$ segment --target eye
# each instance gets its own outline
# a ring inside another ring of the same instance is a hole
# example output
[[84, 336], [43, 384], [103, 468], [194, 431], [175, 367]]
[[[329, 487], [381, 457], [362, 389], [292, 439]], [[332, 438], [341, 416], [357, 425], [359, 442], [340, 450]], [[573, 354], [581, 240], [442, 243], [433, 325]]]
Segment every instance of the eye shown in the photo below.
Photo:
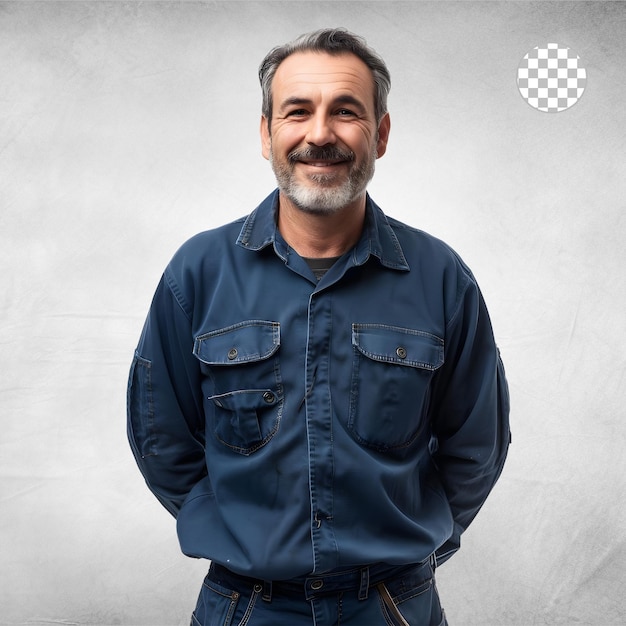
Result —
[[308, 111], [304, 109], [295, 109], [293, 110], [292, 110], [287, 113], [287, 117], [300, 117], [304, 116], [308, 114]]
[[337, 115], [341, 117], [352, 117], [356, 115], [352, 110], [344, 108], [337, 110]]

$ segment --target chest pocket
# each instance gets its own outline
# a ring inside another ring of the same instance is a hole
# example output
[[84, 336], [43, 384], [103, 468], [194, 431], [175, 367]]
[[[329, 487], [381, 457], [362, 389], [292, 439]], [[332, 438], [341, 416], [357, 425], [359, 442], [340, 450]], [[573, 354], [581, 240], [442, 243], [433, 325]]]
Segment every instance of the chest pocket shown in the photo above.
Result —
[[435, 371], [444, 363], [444, 340], [434, 335], [426, 332], [379, 324], [352, 324], [353, 360], [348, 427], [355, 439], [363, 445], [382, 451], [386, 451], [410, 445], [421, 431], [430, 395], [430, 384]]
[[280, 340], [280, 327], [279, 322], [251, 320], [201, 335], [194, 340], [193, 354], [199, 359], [205, 379], [204, 389], [208, 403], [207, 417], [211, 421], [214, 435], [223, 444], [240, 454], [249, 455], [267, 443], [278, 430], [283, 409], [284, 397], [280, 374], [279, 354]]

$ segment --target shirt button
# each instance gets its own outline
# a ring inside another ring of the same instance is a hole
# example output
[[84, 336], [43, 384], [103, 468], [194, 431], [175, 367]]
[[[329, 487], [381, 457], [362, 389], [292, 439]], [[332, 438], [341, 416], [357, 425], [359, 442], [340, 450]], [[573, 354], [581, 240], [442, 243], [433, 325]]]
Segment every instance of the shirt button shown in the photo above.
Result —
[[318, 590], [322, 588], [324, 584], [325, 583], [321, 580], [314, 580], [311, 584], [311, 589], [316, 590]]
[[407, 349], [401, 346], [396, 349], [396, 355], [401, 359], [406, 359], [407, 355]]
[[270, 391], [266, 391], [263, 395], [263, 400], [268, 404], [270, 404], [274, 402], [275, 398], [274, 394]]
[[236, 348], [231, 348], [233, 349], [230, 349], [227, 355], [227, 356], [229, 360], [233, 360], [237, 358], [238, 352]]

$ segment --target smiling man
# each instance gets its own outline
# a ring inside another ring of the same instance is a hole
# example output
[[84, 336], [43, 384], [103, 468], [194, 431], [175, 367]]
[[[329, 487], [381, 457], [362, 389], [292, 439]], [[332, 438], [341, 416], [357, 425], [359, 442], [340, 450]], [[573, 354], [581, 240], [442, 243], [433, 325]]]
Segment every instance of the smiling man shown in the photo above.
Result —
[[460, 547], [460, 536], [478, 512], [501, 473], [509, 444], [508, 389], [484, 301], [472, 274], [456, 253], [439, 240], [386, 216], [365, 191], [377, 161], [386, 151], [391, 125], [386, 102], [391, 80], [384, 62], [358, 36], [337, 29], [314, 32], [269, 52], [260, 69], [263, 104], [260, 130], [263, 156], [271, 162], [279, 187], [245, 219], [198, 235], [183, 245], [166, 268], [156, 292], [130, 371], [128, 395], [128, 434], [135, 458], [152, 492], [175, 517], [183, 553], [212, 560], [191, 624], [267, 626], [377, 626], [446, 624], [435, 586], [434, 570]]

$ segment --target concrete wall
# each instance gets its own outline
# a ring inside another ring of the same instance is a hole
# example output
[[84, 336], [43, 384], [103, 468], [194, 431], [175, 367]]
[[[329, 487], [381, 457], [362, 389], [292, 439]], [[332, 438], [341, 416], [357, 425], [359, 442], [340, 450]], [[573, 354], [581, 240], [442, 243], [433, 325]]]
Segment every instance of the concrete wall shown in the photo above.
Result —
[[[388, 153], [380, 162], [370, 192], [387, 213], [439, 236], [455, 247], [473, 269], [484, 291], [510, 379], [514, 441], [502, 480], [464, 539], [463, 551], [439, 570], [440, 593], [452, 625], [615, 624], [626, 622], [625, 419], [626, 298], [625, 253], [626, 4], [619, 2], [208, 2], [198, 3], [4, 2], [0, 6], [0, 338], [2, 357], [0, 384], [0, 624], [182, 625], [187, 623], [207, 565], [179, 554], [173, 521], [145, 488], [125, 440], [125, 395], [128, 366], [157, 280], [175, 249], [190, 235], [247, 213], [275, 186], [270, 168], [260, 155], [257, 65], [269, 48], [317, 27], [341, 25], [361, 34], [385, 57], [392, 72], [392, 133]], [[515, 84], [518, 64], [529, 49], [552, 41], [573, 48], [588, 73], [587, 89], [578, 103], [562, 113], [540, 113], [522, 99]]]

